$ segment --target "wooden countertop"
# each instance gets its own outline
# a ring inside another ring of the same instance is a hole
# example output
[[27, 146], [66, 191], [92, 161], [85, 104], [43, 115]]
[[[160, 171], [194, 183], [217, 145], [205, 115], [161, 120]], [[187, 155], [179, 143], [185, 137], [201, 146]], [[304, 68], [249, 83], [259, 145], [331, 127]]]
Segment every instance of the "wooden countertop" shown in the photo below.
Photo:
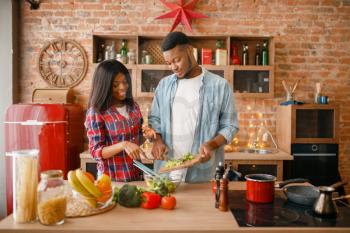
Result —
[[225, 152], [224, 159], [227, 160], [270, 160], [268, 161], [275, 160], [273, 161], [282, 160], [293, 160], [293, 156], [283, 151], [279, 150], [277, 153], [267, 154], [248, 153], [246, 152]]
[[[277, 153], [267, 154], [248, 153], [246, 152], [225, 152], [224, 156], [225, 160], [293, 160], [293, 156], [283, 151], [279, 150]], [[80, 158], [92, 159], [90, 154], [89, 151], [85, 151], [81, 153], [80, 154]]]
[[[226, 212], [222, 212], [214, 208], [214, 199], [209, 183], [203, 184], [182, 184], [178, 189], [175, 195], [177, 199], [177, 205], [176, 209], [172, 211], [164, 210], [160, 208], [153, 210], [148, 210], [140, 208], [124, 208], [119, 205], [109, 212], [95, 216], [79, 218], [68, 218], [63, 225], [57, 226], [44, 226], [37, 222], [30, 224], [15, 224], [11, 215], [0, 222], [0, 232], [24, 232], [28, 233], [45, 232], [71, 232], [78, 233], [101, 232], [174, 232], [242, 232], [250, 231], [259, 232], [296, 232], [300, 233], [307, 232], [350, 232], [350, 228], [253, 228], [240, 228], [230, 211]], [[230, 189], [240, 190], [245, 189], [245, 182], [233, 182], [229, 184]], [[136, 185], [144, 186], [144, 182], [135, 182]]]

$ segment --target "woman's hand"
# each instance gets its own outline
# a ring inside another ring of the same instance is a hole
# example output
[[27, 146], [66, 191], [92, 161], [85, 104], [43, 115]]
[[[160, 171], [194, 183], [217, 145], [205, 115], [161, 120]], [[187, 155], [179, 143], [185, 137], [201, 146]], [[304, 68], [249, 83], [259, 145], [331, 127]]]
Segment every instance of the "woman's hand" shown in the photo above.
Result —
[[125, 151], [128, 155], [131, 158], [135, 160], [140, 160], [142, 155], [144, 158], [145, 156], [145, 154], [144, 153], [138, 145], [134, 143], [128, 141], [124, 141], [123, 144], [124, 144], [123, 146]]
[[150, 138], [156, 139], [156, 131], [152, 128], [147, 125], [143, 125], [142, 128], [143, 136], [148, 139], [152, 139]]

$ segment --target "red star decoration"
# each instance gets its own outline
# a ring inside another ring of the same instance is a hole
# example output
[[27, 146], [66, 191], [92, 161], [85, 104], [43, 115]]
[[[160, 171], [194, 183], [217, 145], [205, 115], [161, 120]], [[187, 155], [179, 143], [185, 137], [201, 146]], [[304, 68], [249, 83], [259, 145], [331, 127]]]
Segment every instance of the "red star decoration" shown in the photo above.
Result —
[[178, 4], [167, 2], [164, 0], [160, 0], [165, 6], [171, 10], [171, 11], [156, 18], [157, 19], [174, 18], [174, 21], [172, 27], [170, 31], [173, 31], [180, 22], [191, 32], [192, 32], [192, 28], [190, 24], [192, 19], [201, 18], [205, 18], [209, 17], [205, 15], [200, 13], [194, 12], [193, 9], [198, 0], [191, 0], [190, 2], [186, 3], [185, 4], [185, 0], [178, 0]]

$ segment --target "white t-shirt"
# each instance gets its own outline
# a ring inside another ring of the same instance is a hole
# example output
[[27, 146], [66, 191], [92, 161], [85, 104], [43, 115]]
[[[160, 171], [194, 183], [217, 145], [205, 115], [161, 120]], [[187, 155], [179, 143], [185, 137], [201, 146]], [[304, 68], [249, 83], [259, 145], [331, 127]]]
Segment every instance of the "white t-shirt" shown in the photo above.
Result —
[[176, 92], [172, 108], [172, 141], [174, 153], [174, 159], [182, 158], [184, 154], [191, 152], [192, 147], [194, 138], [195, 131], [199, 109], [199, 91], [202, 84], [201, 77], [202, 79], [203, 74], [190, 79], [178, 79], [178, 83]]
[[118, 112], [122, 115], [127, 119], [129, 119], [129, 115], [126, 109], [126, 105], [122, 106], [124, 107], [117, 107]]

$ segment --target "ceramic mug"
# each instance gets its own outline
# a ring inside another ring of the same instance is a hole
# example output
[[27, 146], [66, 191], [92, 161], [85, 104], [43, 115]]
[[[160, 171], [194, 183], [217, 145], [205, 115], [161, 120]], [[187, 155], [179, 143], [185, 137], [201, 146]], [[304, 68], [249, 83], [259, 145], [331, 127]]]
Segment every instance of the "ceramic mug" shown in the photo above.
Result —
[[328, 104], [328, 96], [319, 96], [319, 104]]

